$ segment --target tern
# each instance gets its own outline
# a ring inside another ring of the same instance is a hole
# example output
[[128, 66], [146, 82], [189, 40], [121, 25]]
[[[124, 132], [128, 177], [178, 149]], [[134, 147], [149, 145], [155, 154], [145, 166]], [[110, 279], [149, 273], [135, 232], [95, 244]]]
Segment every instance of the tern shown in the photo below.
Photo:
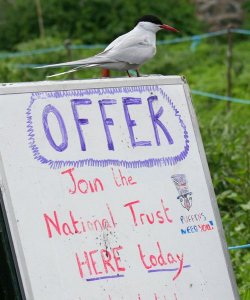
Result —
[[37, 67], [38, 68], [70, 67], [75, 67], [68, 71], [48, 76], [46, 77], [52, 77], [74, 72], [80, 69], [85, 68], [98, 67], [113, 70], [126, 71], [130, 78], [129, 70], [135, 70], [138, 77], [140, 76], [139, 67], [154, 56], [156, 53], [156, 33], [162, 29], [174, 32], [180, 32], [176, 29], [163, 23], [158, 17], [151, 15], [147, 15], [140, 18], [137, 22], [135, 27], [129, 32], [118, 37], [105, 48], [104, 51], [88, 58], [69, 62], [48, 65]]

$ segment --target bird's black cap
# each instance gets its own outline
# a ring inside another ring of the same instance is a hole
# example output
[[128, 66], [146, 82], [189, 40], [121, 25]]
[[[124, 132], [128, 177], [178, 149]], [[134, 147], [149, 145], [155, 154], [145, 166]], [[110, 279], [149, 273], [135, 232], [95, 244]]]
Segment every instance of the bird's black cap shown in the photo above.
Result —
[[151, 15], [146, 15], [137, 20], [136, 24], [138, 24], [140, 22], [149, 22], [159, 25], [163, 25], [163, 23], [158, 17]]

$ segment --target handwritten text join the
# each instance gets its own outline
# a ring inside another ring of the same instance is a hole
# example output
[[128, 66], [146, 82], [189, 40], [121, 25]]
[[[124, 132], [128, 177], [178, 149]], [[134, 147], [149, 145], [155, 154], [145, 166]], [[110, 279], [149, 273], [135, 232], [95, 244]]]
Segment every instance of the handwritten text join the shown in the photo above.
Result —
[[[103, 181], [99, 178], [95, 178], [91, 180], [90, 180], [83, 178], [77, 179], [74, 173], [74, 168], [71, 168], [61, 172], [62, 175], [68, 174], [71, 182], [71, 185], [68, 191], [69, 191], [70, 194], [74, 194], [78, 193], [83, 194], [96, 193], [94, 192], [104, 191], [105, 187]], [[111, 168], [112, 172], [113, 183], [117, 188], [127, 186], [132, 186], [138, 183], [132, 178], [132, 176], [127, 176], [123, 175], [121, 170], [119, 168], [117, 173], [115, 172], [113, 168]]]

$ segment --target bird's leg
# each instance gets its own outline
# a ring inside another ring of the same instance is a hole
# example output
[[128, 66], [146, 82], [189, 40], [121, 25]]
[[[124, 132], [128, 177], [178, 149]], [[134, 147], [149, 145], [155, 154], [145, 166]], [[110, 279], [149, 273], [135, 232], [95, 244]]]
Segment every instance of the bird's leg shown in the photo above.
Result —
[[136, 69], [136, 71], [137, 77], [141, 77], [138, 69]]
[[128, 77], [132, 77], [131, 76], [128, 70], [126, 71], [128, 76]]

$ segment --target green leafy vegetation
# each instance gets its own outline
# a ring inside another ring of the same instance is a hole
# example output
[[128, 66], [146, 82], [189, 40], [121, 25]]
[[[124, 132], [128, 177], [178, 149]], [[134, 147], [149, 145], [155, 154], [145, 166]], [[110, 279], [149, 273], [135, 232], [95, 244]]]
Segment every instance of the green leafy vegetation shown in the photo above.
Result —
[[[105, 43], [109, 42], [124, 32], [131, 30], [137, 19], [146, 14], [153, 14], [158, 16], [170, 24], [177, 24], [183, 34], [193, 34], [202, 31], [202, 24], [195, 17], [195, 7], [185, 0], [179, 0], [177, 5], [176, 0], [160, 1], [142, 0], [144, 1], [128, 0], [81, 0], [77, 1], [59, 0], [40, 1], [42, 8], [45, 32], [45, 35], [50, 36], [59, 37], [62, 39], [70, 38], [75, 39], [80, 39], [81, 43], [92, 44], [94, 40], [100, 43]], [[3, 49], [14, 49], [16, 44], [25, 41], [39, 37], [39, 29], [37, 20], [35, 0], [14, 0], [12, 1], [0, 0], [0, 44]]]

